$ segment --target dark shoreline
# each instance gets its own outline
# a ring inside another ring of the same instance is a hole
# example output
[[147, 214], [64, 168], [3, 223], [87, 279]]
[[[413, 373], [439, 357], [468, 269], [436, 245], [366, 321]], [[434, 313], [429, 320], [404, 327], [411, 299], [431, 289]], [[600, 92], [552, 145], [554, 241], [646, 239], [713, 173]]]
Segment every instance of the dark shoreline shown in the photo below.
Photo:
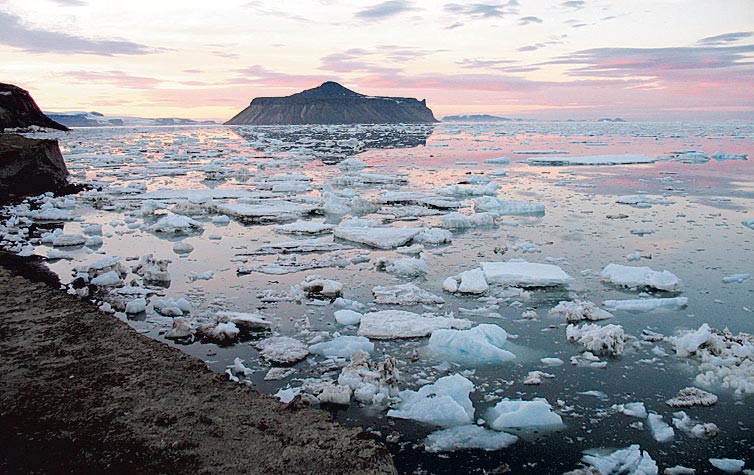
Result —
[[397, 473], [386, 447], [360, 429], [346, 429], [331, 422], [328, 413], [293, 404], [287, 406], [244, 385], [232, 383], [225, 376], [213, 373], [200, 361], [133, 331], [127, 324], [60, 290], [60, 283], [38, 258], [21, 258], [0, 251], [0, 428], [0, 473], [153, 474], [222, 474], [265, 473], [388, 474]]

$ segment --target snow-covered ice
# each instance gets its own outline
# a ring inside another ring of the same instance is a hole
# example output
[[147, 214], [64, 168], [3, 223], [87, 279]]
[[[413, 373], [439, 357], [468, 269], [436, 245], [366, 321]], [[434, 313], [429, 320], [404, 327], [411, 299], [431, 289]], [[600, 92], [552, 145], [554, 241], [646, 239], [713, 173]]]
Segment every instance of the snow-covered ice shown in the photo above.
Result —
[[518, 441], [518, 437], [508, 433], [491, 430], [477, 425], [469, 424], [438, 430], [428, 435], [424, 441], [425, 450], [429, 452], [451, 452], [459, 450], [472, 449], [480, 449], [490, 451], [494, 451], [511, 446]]
[[253, 345], [259, 350], [261, 357], [273, 364], [292, 364], [304, 359], [309, 353], [309, 347], [295, 338], [284, 336], [274, 336], [262, 340]]
[[426, 385], [415, 391], [405, 390], [400, 392], [401, 403], [394, 409], [388, 411], [387, 415], [391, 417], [414, 420], [428, 424], [444, 427], [450, 427], [466, 425], [474, 421], [474, 410], [469, 394], [474, 391], [474, 384], [466, 378], [458, 374], [441, 377], [435, 383]]
[[517, 286], [524, 287], [542, 287], [564, 285], [572, 281], [572, 278], [559, 267], [551, 264], [532, 263], [524, 261], [514, 260], [504, 262], [482, 262], [481, 267], [487, 282], [496, 284]]
[[653, 298], [637, 299], [607, 300], [602, 303], [607, 308], [614, 311], [619, 310], [640, 313], [649, 312], [662, 309], [667, 310], [679, 310], [685, 307], [688, 303], [688, 297], [675, 297], [671, 298]]
[[471, 325], [470, 320], [427, 314], [421, 314], [398, 310], [384, 310], [376, 312], [367, 313], [362, 316], [357, 334], [363, 336], [374, 339], [414, 338], [430, 336], [434, 331], [441, 329], [468, 329]]
[[627, 266], [611, 263], [606, 266], [600, 274], [600, 278], [615, 285], [631, 288], [653, 288], [659, 290], [671, 292], [675, 292], [681, 290], [681, 281], [676, 275], [666, 270], [660, 271], [655, 271], [648, 267], [639, 267]]

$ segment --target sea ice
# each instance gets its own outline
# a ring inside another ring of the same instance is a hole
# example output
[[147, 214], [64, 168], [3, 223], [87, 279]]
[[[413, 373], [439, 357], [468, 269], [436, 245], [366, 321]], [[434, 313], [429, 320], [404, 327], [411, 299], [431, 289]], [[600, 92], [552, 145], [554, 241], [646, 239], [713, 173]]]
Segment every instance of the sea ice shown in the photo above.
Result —
[[479, 213], [469, 216], [454, 212], [445, 215], [441, 217], [441, 226], [446, 229], [460, 230], [478, 227], [487, 227], [495, 225], [495, 215], [491, 213]]
[[516, 359], [514, 354], [504, 349], [508, 335], [500, 326], [489, 324], [481, 324], [468, 330], [440, 329], [433, 331], [428, 343], [428, 347], [430, 351], [448, 361], [469, 364], [500, 364]]
[[660, 290], [672, 292], [679, 291], [681, 287], [681, 282], [679, 278], [667, 270], [659, 271], [655, 271], [648, 267], [634, 267], [611, 263], [606, 266], [600, 274], [601, 279], [612, 283], [616, 285], [631, 288], [653, 288]]
[[530, 371], [527, 375], [523, 382], [524, 385], [539, 385], [542, 383], [542, 379], [545, 378], [550, 379], [556, 376], [553, 374], [540, 371]]
[[481, 294], [487, 291], [489, 286], [482, 270], [478, 268], [466, 271], [465, 271], [458, 275], [446, 278], [443, 284], [443, 289], [451, 293], [461, 292], [459, 293]]
[[673, 298], [658, 298], [636, 299], [614, 300], [607, 300], [603, 302], [604, 307], [614, 311], [618, 310], [641, 313], [645, 312], [649, 312], [661, 309], [672, 310], [679, 310], [685, 307], [688, 303], [688, 298], [684, 297], [675, 297]]
[[254, 345], [259, 351], [262, 358], [274, 364], [292, 364], [304, 359], [309, 353], [309, 347], [297, 339], [285, 336], [274, 336], [261, 340]]
[[505, 398], [488, 410], [485, 417], [490, 427], [496, 430], [502, 430], [510, 428], [533, 429], [552, 427], [552, 428], [559, 427], [563, 425], [560, 415], [552, 411], [552, 406], [548, 403], [546, 399], [538, 398], [529, 401], [519, 400], [512, 400]]
[[551, 264], [532, 263], [519, 260], [512, 260], [505, 262], [482, 262], [481, 267], [487, 282], [490, 283], [523, 287], [540, 287], [564, 285], [572, 281], [572, 278], [559, 267]]
[[238, 328], [234, 323], [228, 322], [220, 322], [216, 320], [201, 325], [197, 328], [196, 333], [200, 338], [222, 344], [230, 343], [236, 340], [240, 332]]
[[342, 325], [358, 325], [360, 322], [363, 314], [349, 309], [342, 309], [334, 312], [334, 316], [337, 322]]
[[683, 411], [673, 413], [672, 419], [673, 425], [687, 435], [691, 437], [702, 439], [708, 439], [716, 437], [720, 431], [716, 424], [712, 423], [702, 423], [690, 417]]
[[62, 234], [55, 237], [52, 242], [52, 245], [56, 247], [66, 247], [79, 246], [83, 245], [87, 240], [86, 236], [75, 234]]
[[308, 296], [316, 298], [336, 298], [342, 295], [343, 288], [343, 284], [337, 281], [323, 278], [318, 275], [308, 275], [300, 285], [301, 290], [307, 293]]
[[624, 155], [602, 155], [574, 157], [559, 156], [543, 157], [532, 157], [525, 160], [529, 165], [561, 166], [572, 165], [617, 165], [654, 163], [656, 159], [644, 155], [632, 154], [626, 154]]
[[717, 151], [710, 156], [714, 159], [718, 161], [733, 160], [747, 160], [747, 154], [742, 154], [728, 153]]
[[362, 244], [379, 249], [393, 249], [399, 247], [408, 243], [424, 229], [420, 228], [406, 228], [384, 227], [360, 227], [342, 226], [334, 229], [334, 237]]
[[181, 316], [190, 313], [191, 309], [191, 303], [185, 298], [176, 299], [172, 298], [158, 298], [152, 302], [154, 310], [158, 313], [165, 316]]
[[452, 452], [457, 450], [472, 449], [480, 449], [490, 451], [494, 451], [508, 447], [518, 441], [517, 436], [503, 432], [493, 431], [477, 425], [469, 424], [438, 430], [428, 435], [424, 441], [425, 450], [428, 452]]
[[684, 408], [698, 406], [711, 406], [717, 403], [718, 398], [715, 394], [693, 387], [688, 387], [679, 391], [677, 395], [670, 399], [666, 400], [666, 404], [672, 407], [679, 408], [683, 407]]
[[596, 321], [614, 317], [611, 313], [605, 310], [601, 309], [594, 303], [589, 301], [573, 300], [575, 301], [560, 301], [557, 306], [549, 310], [549, 315], [556, 317], [565, 317], [566, 321], [570, 323], [578, 322], [583, 320], [590, 321]]
[[201, 223], [186, 216], [173, 214], [162, 217], [155, 223], [145, 228], [147, 230], [152, 232], [168, 234], [185, 234], [201, 230], [203, 226]]
[[118, 272], [113, 270], [101, 274], [91, 280], [91, 284], [99, 286], [115, 286], [121, 283], [121, 278]]
[[322, 355], [328, 357], [332, 357], [349, 358], [358, 351], [363, 351], [370, 353], [374, 351], [374, 344], [370, 342], [368, 338], [357, 336], [340, 336], [329, 341], [314, 344], [309, 347], [310, 353]]
[[738, 273], [740, 274], [735, 274], [723, 277], [722, 282], [727, 284], [728, 283], [742, 283], [747, 280], [751, 278], [751, 274], [747, 273]]
[[388, 417], [416, 420], [425, 423], [445, 427], [461, 426], [472, 423], [474, 416], [474, 409], [469, 396], [474, 390], [474, 384], [463, 376], [455, 374], [440, 378], [433, 384], [425, 385], [416, 391], [406, 390], [400, 392], [401, 403], [396, 408], [388, 411]]
[[751, 217], [744, 219], [742, 222], [743, 225], [751, 229], [754, 229], [754, 217]]
[[136, 314], [141, 313], [145, 311], [147, 306], [146, 298], [137, 298], [130, 301], [126, 304], [125, 311], [128, 314]]
[[641, 418], [646, 418], [648, 414], [647, 413], [645, 406], [643, 402], [633, 402], [612, 406], [623, 414], [634, 417]]
[[545, 205], [538, 203], [525, 201], [505, 200], [492, 196], [484, 196], [474, 199], [474, 208], [476, 212], [486, 212], [493, 213], [500, 216], [529, 215], [536, 215], [543, 216], [545, 213]]
[[380, 405], [385, 405], [390, 397], [398, 396], [398, 372], [395, 359], [391, 357], [385, 357], [383, 361], [378, 363], [371, 362], [368, 352], [358, 351], [351, 356], [351, 361], [340, 373], [337, 384], [350, 387], [356, 400], [364, 403]]
[[188, 320], [182, 317], [177, 317], [172, 319], [172, 327], [164, 334], [165, 338], [172, 339], [180, 339], [190, 337], [193, 331], [191, 326]]
[[595, 324], [585, 324], [581, 326], [577, 326], [573, 324], [569, 324], [566, 329], [567, 340], [575, 342], [582, 346], [588, 351], [594, 354], [603, 354], [615, 356], [621, 355], [624, 350], [624, 344], [627, 338], [622, 327], [623, 326], [613, 324], [602, 326]]
[[745, 461], [740, 459], [720, 458], [709, 458], [710, 464], [714, 466], [714, 467], [727, 473], [737, 473], [741, 471], [745, 465]]
[[298, 234], [305, 235], [309, 234], [313, 235], [320, 234], [331, 233], [336, 226], [335, 225], [311, 221], [295, 221], [297, 222], [279, 225], [274, 228], [276, 232], [288, 234]]
[[218, 322], [229, 322], [234, 324], [240, 329], [251, 331], [268, 330], [272, 328], [272, 323], [262, 315], [254, 313], [223, 311], [219, 311], [214, 314], [214, 319]]
[[620, 449], [606, 455], [602, 455], [596, 451], [592, 453], [586, 453], [582, 458], [583, 462], [596, 469], [600, 475], [658, 475], [658, 468], [656, 463], [650, 456], [648, 452], [641, 450], [639, 445], [632, 445], [624, 449]]
[[360, 326], [356, 334], [376, 339], [410, 338], [425, 337], [431, 335], [435, 330], [452, 328], [461, 329], [469, 328], [471, 324], [470, 320], [436, 316], [430, 314], [426, 315], [398, 310], [385, 310], [364, 314], [361, 319]]
[[221, 204], [215, 206], [215, 211], [224, 214], [229, 215], [241, 221], [256, 222], [274, 222], [291, 221], [312, 213], [317, 210], [317, 206], [281, 200], [262, 200], [254, 204], [243, 203], [229, 204]]
[[174, 243], [173, 247], [173, 251], [177, 254], [186, 254], [190, 253], [194, 250], [194, 246], [188, 243], [179, 241], [179, 242]]
[[412, 283], [406, 283], [393, 286], [377, 286], [372, 289], [376, 304], [382, 304], [413, 305], [424, 304], [432, 305], [445, 303], [444, 299], [425, 290]]
[[659, 442], [670, 442], [674, 437], [674, 431], [672, 427], [665, 423], [661, 415], [654, 413], [650, 413], [647, 417], [647, 419], [650, 431], [654, 439]]

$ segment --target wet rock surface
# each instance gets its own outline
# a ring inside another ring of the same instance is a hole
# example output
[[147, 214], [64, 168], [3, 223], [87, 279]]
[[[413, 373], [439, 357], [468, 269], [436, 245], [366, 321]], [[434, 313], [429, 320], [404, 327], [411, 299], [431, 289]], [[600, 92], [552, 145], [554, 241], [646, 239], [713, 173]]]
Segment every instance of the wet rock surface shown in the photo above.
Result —
[[34, 139], [14, 134], [0, 134], [0, 203], [9, 201], [11, 197], [43, 193], [48, 191], [57, 192], [61, 191], [68, 186], [68, 172], [58, 145], [58, 140], [40, 139]]
[[335, 426], [326, 413], [292, 404], [286, 406], [243, 385], [227, 381], [225, 376], [213, 374], [202, 362], [133, 331], [126, 324], [56, 289], [57, 278], [32, 261], [2, 254], [0, 258], [0, 304], [4, 310], [0, 318], [0, 427], [0, 473], [62, 473], [217, 474], [268, 473], [388, 474], [396, 472], [387, 450], [363, 431]]

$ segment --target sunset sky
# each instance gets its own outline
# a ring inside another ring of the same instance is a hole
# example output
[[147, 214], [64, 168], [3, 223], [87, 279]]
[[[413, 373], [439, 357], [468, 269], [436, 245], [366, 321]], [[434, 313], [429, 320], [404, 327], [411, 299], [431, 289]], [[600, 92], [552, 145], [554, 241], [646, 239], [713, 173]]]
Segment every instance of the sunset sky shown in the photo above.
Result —
[[486, 113], [514, 117], [552, 119], [617, 117], [651, 120], [739, 119], [754, 120], [754, 0], [586, 0], [556, 1], [522, 0], [465, 2], [461, 0], [424, 1], [256, 0], [175, 1], [157, 0], [0, 0], [0, 81], [27, 88], [45, 111], [98, 111], [104, 114], [226, 120], [248, 105], [253, 97], [286, 95], [333, 80], [364, 94], [425, 98], [438, 118], [451, 114]]

